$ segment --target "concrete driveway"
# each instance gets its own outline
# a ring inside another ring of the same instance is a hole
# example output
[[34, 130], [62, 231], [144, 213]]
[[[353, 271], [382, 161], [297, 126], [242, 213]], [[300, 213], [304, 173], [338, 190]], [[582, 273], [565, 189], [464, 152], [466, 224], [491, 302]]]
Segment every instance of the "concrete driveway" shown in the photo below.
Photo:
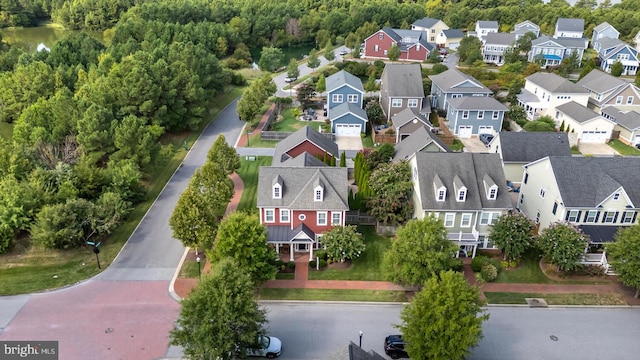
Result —
[[607, 144], [603, 143], [580, 143], [579, 146], [579, 150], [583, 155], [606, 156], [612, 156], [619, 155], [619, 153]]
[[488, 148], [477, 138], [461, 138], [459, 139], [464, 145], [464, 152], [484, 153], [488, 153]]
[[363, 148], [361, 138], [358, 136], [335, 136], [335, 142], [338, 146], [340, 152], [349, 150], [358, 151]]

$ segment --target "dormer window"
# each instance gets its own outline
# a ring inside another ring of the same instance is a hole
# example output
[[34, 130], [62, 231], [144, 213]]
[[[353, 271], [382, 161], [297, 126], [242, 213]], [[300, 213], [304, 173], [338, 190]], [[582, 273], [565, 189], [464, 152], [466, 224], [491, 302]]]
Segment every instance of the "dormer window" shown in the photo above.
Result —
[[278, 184], [277, 184], [273, 186], [273, 199], [281, 199], [282, 197], [281, 186]]
[[324, 184], [322, 180], [321, 179], [317, 179], [314, 183], [315, 187], [314, 188], [314, 201], [318, 202], [323, 201], [324, 195]]
[[444, 202], [446, 198], [446, 190], [447, 190], [439, 176], [436, 175], [434, 178], [433, 183], [436, 201], [439, 202]]
[[467, 199], [466, 198], [467, 189], [464, 187], [458, 191], [457, 200], [459, 202], [463, 202]]
[[437, 200], [438, 202], [442, 202], [445, 201], [446, 195], [446, 189], [442, 188], [443, 189], [439, 189], [437, 193]]
[[464, 202], [466, 199], [467, 189], [458, 175], [455, 175], [453, 181], [454, 188], [456, 195], [456, 201], [460, 202]]
[[323, 199], [323, 189], [321, 188], [316, 188], [315, 190], [315, 194], [314, 201], [322, 201]]
[[497, 186], [492, 186], [491, 188], [490, 186], [489, 192], [487, 195], [488, 199], [491, 200], [495, 200], [497, 196], [498, 188]]
[[483, 181], [485, 193], [488, 200], [495, 200], [497, 197], [498, 187], [497, 185], [489, 175], [490, 174], [485, 174], [483, 178]]

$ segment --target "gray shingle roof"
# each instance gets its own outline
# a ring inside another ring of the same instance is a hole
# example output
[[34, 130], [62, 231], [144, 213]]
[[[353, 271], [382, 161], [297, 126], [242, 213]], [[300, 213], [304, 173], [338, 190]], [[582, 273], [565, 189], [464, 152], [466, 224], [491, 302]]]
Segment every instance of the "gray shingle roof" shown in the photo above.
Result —
[[[258, 177], [258, 184], [257, 207], [281, 207], [293, 210], [348, 210], [348, 185], [347, 168], [323, 166], [325, 167], [260, 167]], [[273, 199], [272, 182], [277, 176], [282, 178], [282, 199]], [[323, 201], [314, 201], [314, 188], [320, 181], [324, 186], [324, 196]]]
[[381, 77], [382, 81], [382, 87], [387, 90], [389, 97], [424, 97], [424, 90], [422, 81], [421, 68], [420, 64], [387, 64], [384, 69]]
[[[455, 211], [493, 209], [509, 209], [513, 207], [509, 196], [505, 178], [499, 155], [483, 153], [440, 153], [420, 152], [416, 154], [416, 159], [422, 208], [426, 210], [450, 210]], [[495, 200], [488, 200], [486, 194], [484, 183], [485, 174], [489, 176], [498, 186], [498, 193]], [[444, 202], [437, 202], [435, 197], [434, 184], [435, 177], [439, 177], [448, 190]], [[456, 195], [454, 191], [454, 180], [457, 176], [467, 189], [466, 201], [462, 202], [456, 201]]]
[[514, 44], [515, 40], [515, 34], [509, 33], [493, 33], [493, 32], [486, 35], [485, 45], [501, 45], [510, 46]]
[[560, 93], [565, 93], [580, 94], [589, 93], [588, 90], [558, 75], [552, 73], [542, 72], [537, 72], [527, 77], [526, 80], [530, 81], [555, 94]]
[[548, 156], [571, 156], [570, 145], [568, 139], [568, 134], [563, 132], [519, 132], [503, 131], [498, 134], [500, 144], [503, 162], [532, 162]]
[[423, 149], [430, 144], [434, 143], [441, 148], [443, 152], [451, 152], [451, 149], [436, 135], [432, 133], [428, 127], [423, 126], [407, 137], [395, 145], [393, 160], [395, 162], [408, 159], [410, 156]]
[[448, 104], [455, 110], [471, 110], [504, 111], [508, 110], [506, 106], [505, 106], [495, 99], [491, 97], [466, 96], [466, 97], [453, 98], [448, 100]]
[[538, 30], [541, 28], [536, 24], [529, 20], [526, 20], [524, 21], [514, 25], [514, 27], [515, 29], [528, 28], [532, 27], [537, 29]]
[[592, 110], [584, 106], [579, 104], [574, 101], [570, 101], [570, 102], [557, 106], [556, 110], [561, 112], [570, 117], [574, 120], [580, 123], [584, 123], [595, 118], [600, 117], [600, 115]]
[[430, 126], [429, 121], [425, 119], [413, 108], [405, 108], [400, 112], [392, 116], [391, 120], [394, 127], [397, 130], [402, 126], [415, 119], [423, 123], [428, 126]]
[[612, 25], [607, 22], [604, 22], [600, 24], [596, 26], [595, 26], [593, 30], [599, 32], [606, 29], [606, 28], [610, 27], [615, 29]]
[[497, 21], [482, 21], [480, 20], [476, 22], [478, 24], [480, 28], [499, 28], [499, 25]]
[[607, 49], [614, 48], [621, 45], [626, 45], [626, 43], [625, 42], [621, 40], [616, 38], [605, 37], [598, 40], [596, 41], [600, 44], [601, 50]]
[[640, 158], [627, 157], [548, 157], [565, 207], [581, 207], [594, 208], [622, 186], [633, 204], [637, 207], [640, 203], [640, 187], [637, 180], [640, 179]]
[[307, 167], [312, 166], [310, 167], [316, 166], [314, 167], [328, 166], [324, 162], [319, 159], [306, 151], [294, 158], [289, 158], [278, 165], [285, 167]]
[[567, 48], [575, 48], [586, 49], [588, 46], [588, 39], [584, 38], [559, 37], [555, 39], [556, 42], [561, 45]]
[[412, 25], [417, 26], [424, 28], [430, 28], [436, 24], [441, 20], [437, 19], [427, 17], [424, 17], [424, 18], [417, 20], [416, 21], [412, 23]]
[[577, 82], [576, 84], [581, 86], [596, 93], [602, 94], [606, 92], [614, 90], [614, 89], [627, 84], [624, 80], [613, 76], [598, 69], [594, 69], [584, 77]]
[[365, 110], [357, 105], [352, 103], [341, 103], [341, 104], [332, 108], [328, 110], [329, 119], [332, 121], [346, 114], [351, 113], [360, 118], [364, 120], [365, 122], [368, 121], [368, 116]]
[[328, 93], [342, 86], [347, 85], [363, 94], [364, 90], [361, 80], [357, 77], [351, 74], [344, 70], [342, 70], [326, 78], [326, 89]]
[[614, 107], [607, 107], [601, 110], [601, 112], [606, 115], [618, 124], [623, 127], [631, 131], [635, 130], [640, 129], [640, 114], [636, 111], [621, 111]]
[[570, 31], [575, 32], [580, 31], [580, 32], [584, 31], [584, 19], [574, 18], [558, 18], [556, 27], [558, 31]]
[[267, 233], [267, 242], [279, 242], [297, 240], [300, 242], [300, 240], [306, 240], [310, 242], [314, 242], [316, 237], [314, 232], [308, 227], [304, 224], [301, 224], [292, 230], [290, 226], [277, 226], [269, 225], [265, 226]]
[[326, 150], [329, 154], [333, 154], [336, 158], [338, 155], [338, 148], [337, 144], [327, 137], [321, 134], [309, 126], [306, 126], [290, 135], [276, 144], [274, 151], [274, 155], [272, 159], [272, 165], [277, 165], [289, 159], [289, 156], [285, 154], [293, 148], [307, 140], [313, 143], [320, 148]]
[[492, 92], [485, 86], [482, 83], [471, 76], [464, 73], [456, 69], [450, 69], [448, 70], [436, 75], [430, 75], [429, 77], [435, 85], [436, 84], [443, 92], [470, 93], [482, 93], [491, 94]]
[[399, 43], [402, 39], [396, 32], [395, 29], [393, 29], [389, 27], [385, 27], [381, 30], [384, 32], [389, 36], [395, 41]]
[[447, 39], [451, 39], [460, 38], [464, 37], [464, 34], [461, 29], [447, 29], [449, 30], [444, 30], [442, 31], [444, 35]]

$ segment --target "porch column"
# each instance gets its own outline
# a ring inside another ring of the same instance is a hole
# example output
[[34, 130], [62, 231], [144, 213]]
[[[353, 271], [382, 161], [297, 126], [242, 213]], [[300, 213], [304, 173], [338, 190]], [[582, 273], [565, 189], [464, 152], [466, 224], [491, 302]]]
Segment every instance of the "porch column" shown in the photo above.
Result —
[[309, 257], [309, 261], [313, 261], [313, 244], [310, 244], [309, 247], [310, 250], [309, 255], [310, 253]]
[[477, 246], [477, 244], [475, 244], [473, 245], [472, 258], [475, 258], [476, 254]]
[[295, 245], [294, 243], [290, 243], [290, 261], [294, 261], [294, 251]]
[[276, 246], [276, 251], [278, 255], [280, 254], [279, 251], [279, 245], [281, 244], [277, 243], [275, 244]]

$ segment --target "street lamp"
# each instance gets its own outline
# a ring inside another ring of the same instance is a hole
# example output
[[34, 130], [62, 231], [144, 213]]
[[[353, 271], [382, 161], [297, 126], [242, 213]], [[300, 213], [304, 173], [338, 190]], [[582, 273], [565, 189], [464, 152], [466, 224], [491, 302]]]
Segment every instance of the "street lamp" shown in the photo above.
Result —
[[362, 345], [362, 340], [363, 332], [361, 329], [359, 332], [359, 346], [361, 349]]
[[201, 268], [200, 261], [201, 263], [201, 258], [198, 256], [196, 259], [196, 261], [198, 265], [198, 275], [200, 281], [201, 279]]
[[250, 130], [248, 129], [246, 130], [247, 140], [247, 147], [249, 147], [249, 136]]

